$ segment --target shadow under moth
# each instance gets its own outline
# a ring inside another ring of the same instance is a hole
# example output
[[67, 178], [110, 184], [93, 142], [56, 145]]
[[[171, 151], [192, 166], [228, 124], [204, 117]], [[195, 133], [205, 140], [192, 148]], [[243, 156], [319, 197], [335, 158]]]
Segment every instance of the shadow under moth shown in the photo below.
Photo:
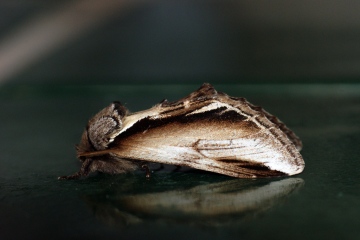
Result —
[[303, 171], [305, 164], [300, 153], [302, 144], [299, 138], [277, 118], [260, 107], [253, 105], [243, 98], [231, 97], [224, 93], [218, 92], [209, 84], [204, 83], [198, 90], [175, 102], [164, 100], [150, 109], [130, 114], [127, 109], [118, 102], [113, 102], [90, 119], [77, 147], [77, 156], [82, 163], [80, 171], [68, 176], [59, 177], [59, 179], [76, 179], [82, 177], [86, 177], [89, 173], [97, 171], [112, 174], [118, 174], [133, 171], [140, 168], [144, 168], [150, 177], [149, 162], [183, 166], [217, 173], [240, 178], [250, 178], [280, 176], [297, 174]]

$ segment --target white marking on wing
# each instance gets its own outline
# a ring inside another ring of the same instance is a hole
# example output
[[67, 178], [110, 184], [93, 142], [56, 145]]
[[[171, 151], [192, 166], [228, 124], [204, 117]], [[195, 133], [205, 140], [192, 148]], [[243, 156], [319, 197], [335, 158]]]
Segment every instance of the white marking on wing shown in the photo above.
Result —
[[250, 161], [251, 162], [261, 163], [268, 167], [269, 169], [279, 171], [291, 175], [298, 173], [298, 167], [291, 162], [290, 156], [281, 148], [277, 148], [269, 142], [262, 139], [250, 138], [243, 139], [223, 140], [200, 140], [197, 144], [196, 148], [198, 149], [201, 154], [208, 158], [221, 160], [222, 159]]
[[211, 103], [210, 104], [203, 107], [199, 109], [193, 111], [185, 115], [187, 116], [191, 115], [205, 112], [221, 108], [222, 107], [225, 105], [227, 105], [226, 107], [229, 105], [225, 104], [224, 104], [220, 102], [216, 101]]

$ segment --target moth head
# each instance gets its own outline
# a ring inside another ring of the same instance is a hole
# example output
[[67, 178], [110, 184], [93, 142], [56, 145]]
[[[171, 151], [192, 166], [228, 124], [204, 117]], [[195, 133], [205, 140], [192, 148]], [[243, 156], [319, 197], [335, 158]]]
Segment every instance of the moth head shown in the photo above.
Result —
[[112, 142], [119, 132], [123, 124], [123, 119], [127, 113], [127, 109], [119, 102], [114, 102], [102, 110], [89, 120], [87, 127], [82, 136], [81, 142], [77, 147], [78, 153], [91, 151], [98, 150], [102, 150], [106, 149], [108, 145]]

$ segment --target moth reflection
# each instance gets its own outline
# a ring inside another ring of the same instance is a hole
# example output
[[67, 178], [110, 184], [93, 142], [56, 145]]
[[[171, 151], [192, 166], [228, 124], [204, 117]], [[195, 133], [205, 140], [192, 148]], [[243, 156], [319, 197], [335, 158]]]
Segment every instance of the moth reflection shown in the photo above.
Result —
[[214, 183], [201, 184], [187, 189], [171, 187], [173, 190], [162, 192], [158, 192], [130, 194], [116, 193], [115, 194], [101, 193], [98, 195], [86, 196], [85, 200], [92, 209], [97, 218], [106, 223], [112, 225], [119, 225], [123, 226], [148, 222], [172, 222], [210, 226], [214, 226], [237, 222], [253, 216], [266, 210], [285, 198], [303, 185], [303, 180], [300, 178], [289, 178], [276, 181], [258, 181], [237, 179], [233, 180]]

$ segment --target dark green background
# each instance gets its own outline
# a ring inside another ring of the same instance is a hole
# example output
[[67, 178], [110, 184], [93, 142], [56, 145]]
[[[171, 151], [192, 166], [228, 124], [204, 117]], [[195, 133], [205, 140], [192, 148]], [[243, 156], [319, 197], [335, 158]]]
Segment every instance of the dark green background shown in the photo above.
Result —
[[[359, 1], [299, 1], [246, 1], [125, 1], [121, 6], [118, 0], [0, 1], [0, 239], [105, 239], [358, 239], [360, 222], [360, 149], [360, 26]], [[252, 103], [263, 107], [286, 123], [303, 141], [304, 147], [301, 153], [306, 163], [305, 171], [295, 177], [251, 180], [237, 179], [199, 171], [172, 172], [168, 169], [153, 174], [150, 180], [145, 179], [143, 172], [118, 176], [98, 175], [80, 181], [58, 181], [57, 177], [75, 172], [80, 168], [75, 155], [75, 147], [89, 118], [114, 100], [119, 100], [132, 111], [147, 109], [163, 99], [176, 100], [197, 89], [204, 82], [210, 82], [218, 90], [237, 97], [245, 97]], [[67, 36], [65, 31], [74, 27], [76, 31]]]

